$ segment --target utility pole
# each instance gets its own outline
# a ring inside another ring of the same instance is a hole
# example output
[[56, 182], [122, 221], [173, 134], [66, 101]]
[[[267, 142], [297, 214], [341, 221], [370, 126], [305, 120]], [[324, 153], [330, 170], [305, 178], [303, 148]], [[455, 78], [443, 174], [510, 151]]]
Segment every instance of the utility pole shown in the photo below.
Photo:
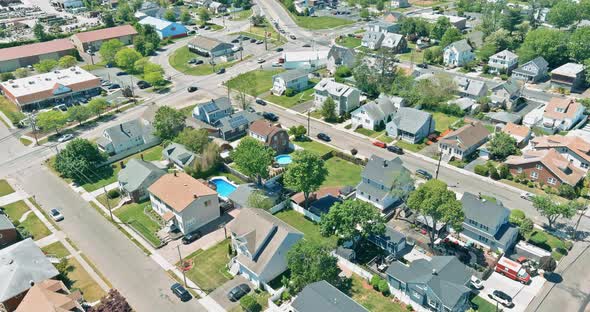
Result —
[[243, 59], [243, 40], [241, 35], [239, 39], [240, 49], [240, 61], [244, 60]]
[[183, 260], [180, 249], [180, 245], [177, 245], [177, 248], [180, 261], [181, 269], [183, 275], [184, 285], [185, 287], [189, 287], [187, 286], [186, 273], [185, 275]]
[[39, 144], [37, 135], [36, 122], [34, 118], [32, 118], [32, 114], [29, 114], [28, 116], [30, 126], [31, 124], [33, 134], [35, 141], [35, 145], [38, 146]]
[[442, 152], [439, 152], [439, 157], [437, 165], [437, 168], [435, 174], [435, 179], [438, 179], [438, 175], [440, 170], [440, 166], [442, 157]]
[[267, 26], [265, 23], [264, 36], [264, 40], [265, 48], [266, 52], [268, 50], [267, 39]]
[[103, 186], [103, 190], [105, 194], [106, 201], [110, 216], [112, 222], [114, 222], [112, 211], [112, 209], [110, 203], [110, 199], [108, 193], [106, 189], [106, 186]]
[[308, 121], [307, 134], [309, 138], [310, 136], [310, 110], [308, 110], [307, 113], [307, 123]]

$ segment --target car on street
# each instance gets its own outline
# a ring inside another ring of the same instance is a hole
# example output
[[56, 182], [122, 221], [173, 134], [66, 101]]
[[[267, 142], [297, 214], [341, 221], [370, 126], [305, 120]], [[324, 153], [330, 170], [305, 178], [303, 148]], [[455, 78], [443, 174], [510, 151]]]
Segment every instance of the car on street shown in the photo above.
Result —
[[242, 36], [241, 39], [242, 41], [246, 41], [251, 39], [250, 38], [246, 36]]
[[292, 34], [290, 34], [289, 37], [290, 39], [295, 40], [296, 40], [296, 36]]
[[282, 47], [278, 47], [278, 49], [277, 47], [275, 51], [278, 52], [282, 52], [284, 49]]
[[317, 138], [321, 140], [326, 142], [330, 142], [331, 140], [330, 136], [326, 135], [328, 134], [322, 133], [318, 133], [317, 136]]
[[74, 136], [73, 134], [66, 134], [62, 135], [62, 136], [58, 138], [58, 142], [61, 143], [71, 140], [71, 139], [75, 137]]
[[274, 67], [282, 67], [282, 64], [278, 62], [273, 62], [271, 66]]
[[425, 69], [428, 68], [428, 64], [424, 63], [420, 63], [416, 65], [417, 67]]
[[53, 208], [50, 210], [50, 214], [53, 220], [56, 221], [60, 221], [64, 220], [64, 218], [63, 216], [57, 208]]
[[116, 76], [121, 76], [128, 75], [128, 73], [124, 71], [120, 71], [116, 73]]
[[311, 47], [311, 44], [307, 43], [306, 43], [301, 47]]
[[116, 84], [111, 84], [108, 88], [108, 89], [113, 90], [113, 89], [117, 89], [121, 88], [120, 85], [115, 83]]
[[262, 44], [265, 42], [261, 40], [257, 40], [255, 43], [258, 45]]
[[263, 106], [267, 104], [266, 103], [263, 99], [259, 98], [256, 98], [255, 101], [256, 104], [263, 105]]
[[427, 171], [423, 169], [417, 169], [415, 173], [416, 173], [416, 175], [420, 176], [425, 179], [428, 180], [432, 179], [432, 174], [431, 174]]
[[231, 289], [228, 293], [227, 296], [228, 299], [233, 302], [239, 301], [242, 297], [249, 293], [251, 289], [250, 288], [247, 284], [240, 284]]
[[535, 195], [529, 192], [524, 192], [520, 194], [520, 196], [522, 199], [529, 200], [529, 201], [532, 200]]
[[254, 108], [252, 106], [248, 106], [246, 110], [247, 111], [253, 113], [255, 113], [256, 112]]
[[171, 286], [171, 290], [181, 301], [185, 302], [191, 299], [192, 299], [192, 296], [181, 284], [177, 283], [176, 283]]
[[186, 33], [189, 35], [193, 35], [196, 34], [196, 31], [194, 30], [190, 30]]
[[189, 86], [187, 89], [188, 92], [190, 93], [194, 92], [198, 90], [198, 87], [194, 86]]
[[206, 30], [210, 30], [212, 28], [210, 26], [206, 26], [202, 29]]
[[141, 80], [137, 82], [137, 86], [141, 89], [145, 89], [151, 87], [151, 84], [145, 81]]
[[279, 117], [273, 113], [271, 112], [264, 112], [262, 115], [264, 119], [275, 122], [279, 120]]
[[512, 301], [512, 297], [502, 291], [498, 290], [494, 290], [492, 293], [488, 294], [488, 297], [496, 301], [506, 307], [509, 308], [513, 307], [514, 303]]
[[375, 146], [383, 148], [387, 148], [387, 144], [383, 142], [379, 141], [374, 141], [371, 143]]
[[251, 39], [250, 40], [251, 43], [256, 43], [257, 41], [257, 39], [253, 38]]
[[221, 74], [225, 73], [225, 68], [221, 68], [215, 73], [217, 74]]
[[387, 145], [387, 150], [389, 151], [400, 155], [404, 153], [402, 148], [399, 147], [394, 145], [389, 145], [388, 147]]
[[239, 39], [235, 39], [230, 42], [232, 43], [239, 43]]
[[104, 86], [108, 86], [112, 83], [110, 81], [106, 80], [101, 83], [101, 84], [104, 88]]
[[472, 276], [470, 280], [470, 286], [475, 289], [478, 290], [480, 290], [484, 288], [483, 282], [478, 278], [476, 276]]
[[199, 231], [194, 231], [194, 232], [184, 235], [182, 239], [181, 238], [182, 243], [186, 245], [191, 243], [196, 240], [203, 236], [202, 235]]
[[257, 63], [260, 64], [264, 63], [266, 61], [262, 58], [258, 58]]

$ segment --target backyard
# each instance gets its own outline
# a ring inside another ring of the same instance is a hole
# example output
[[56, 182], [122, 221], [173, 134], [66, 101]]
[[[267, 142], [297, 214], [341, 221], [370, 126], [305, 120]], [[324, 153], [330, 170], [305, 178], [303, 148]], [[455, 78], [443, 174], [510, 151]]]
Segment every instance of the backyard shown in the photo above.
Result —
[[431, 112], [435, 121], [435, 130], [440, 133], [444, 132], [445, 131], [450, 128], [450, 126], [460, 119], [459, 117], [448, 115], [441, 112]]
[[[262, 70], [258, 69], [239, 75], [240, 79], [245, 79], [246, 81], [250, 81], [254, 82], [251, 90], [246, 90], [246, 94], [247, 93], [253, 96], [256, 96], [262, 93], [269, 91], [272, 87], [273, 82], [272, 79], [273, 76], [280, 73], [284, 71], [283, 69]], [[227, 82], [227, 86], [231, 89], [236, 89], [240, 80], [237, 77], [232, 79]]]
[[313, 222], [307, 219], [301, 214], [293, 210], [289, 209], [290, 210], [283, 210], [275, 214], [275, 216], [292, 226], [303, 233], [304, 233], [304, 239], [325, 246], [331, 250], [337, 246], [337, 236], [326, 237], [322, 236], [319, 230], [319, 226]]
[[[207, 75], [212, 74], [217, 70], [221, 68], [226, 68], [230, 67], [234, 65], [240, 61], [239, 59], [232, 61], [228, 62], [216, 63], [214, 66], [209, 63], [210, 60], [189, 51], [188, 47], [184, 46], [175, 51], [169, 58], [169, 62], [172, 67], [181, 72], [188, 75], [199, 76]], [[191, 59], [202, 59], [205, 63], [198, 65], [192, 65], [188, 63]]]
[[350, 295], [352, 299], [363, 306], [371, 312], [397, 312], [408, 311], [399, 304], [393, 301], [392, 296], [386, 297], [379, 292], [373, 289], [369, 283], [359, 276], [353, 273], [352, 278], [352, 286], [350, 290]]
[[134, 203], [123, 206], [113, 212], [122, 221], [130, 225], [154, 246], [158, 246], [162, 243], [155, 233], [161, 229], [161, 225], [148, 216], [144, 210], [147, 209], [151, 209], [150, 201], [148, 201], [141, 203]]
[[14, 190], [6, 180], [0, 180], [0, 197], [8, 195], [14, 192]]
[[230, 260], [228, 256], [228, 245], [230, 244], [230, 240], [226, 240], [206, 250], [200, 249], [185, 258], [185, 260], [192, 260], [192, 268], [186, 272], [187, 277], [201, 287], [206, 292], [210, 292], [212, 291], [233, 278], [227, 271], [227, 264]]
[[314, 152], [320, 155], [323, 155], [333, 150], [332, 148], [327, 145], [318, 142], [313, 140], [308, 140], [310, 141], [295, 141], [294, 144], [299, 146], [304, 149], [307, 150]]
[[355, 48], [361, 45], [361, 39], [355, 37], [343, 36], [340, 38], [336, 39], [336, 43], [341, 46], [343, 46], [349, 48]]
[[313, 100], [314, 96], [314, 88], [310, 88], [306, 90], [289, 97], [284, 95], [279, 96], [270, 94], [263, 98], [270, 102], [281, 106], [285, 108], [290, 108], [299, 104], [307, 102]]
[[340, 158], [336, 157], [333, 157], [324, 162], [328, 171], [328, 175], [322, 186], [326, 187], [329, 186], [355, 186], [359, 183], [361, 179], [361, 175], [362, 167]]

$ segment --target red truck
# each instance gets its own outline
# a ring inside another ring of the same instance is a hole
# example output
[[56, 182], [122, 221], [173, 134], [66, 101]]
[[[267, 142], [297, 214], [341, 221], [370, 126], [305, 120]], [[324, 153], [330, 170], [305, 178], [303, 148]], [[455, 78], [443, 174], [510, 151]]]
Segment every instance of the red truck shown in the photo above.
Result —
[[519, 282], [523, 284], [528, 284], [531, 282], [531, 278], [524, 267], [520, 263], [511, 260], [503, 256], [498, 262], [495, 268], [495, 271], [507, 277]]

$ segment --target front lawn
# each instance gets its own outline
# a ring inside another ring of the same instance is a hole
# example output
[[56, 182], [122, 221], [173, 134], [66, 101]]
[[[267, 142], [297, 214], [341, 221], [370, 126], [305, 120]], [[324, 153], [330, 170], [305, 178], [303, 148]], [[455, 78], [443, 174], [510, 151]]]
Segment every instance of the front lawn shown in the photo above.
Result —
[[194, 104], [189, 106], [181, 108], [179, 111], [186, 117], [192, 117], [192, 113], [194, 108], [195, 108], [196, 104]]
[[[0, 111], [5, 114], [7, 118], [11, 120], [12, 123], [16, 126], [20, 120], [24, 119], [26, 117], [13, 102], [9, 101], [6, 97], [2, 96], [0, 96]], [[4, 121], [3, 118], [2, 121]]]
[[14, 222], [19, 221], [23, 214], [27, 212], [29, 208], [23, 200], [22, 200], [3, 206], [4, 211], [9, 218]]
[[353, 273], [352, 278], [352, 286], [350, 290], [350, 295], [352, 299], [363, 306], [368, 310], [372, 312], [395, 312], [410, 311], [405, 309], [399, 304], [393, 301], [393, 296], [385, 297], [379, 292], [373, 289], [369, 283], [359, 276]]
[[113, 212], [122, 221], [130, 225], [154, 246], [159, 246], [161, 243], [160, 239], [157, 237], [156, 232], [160, 230], [162, 226], [152, 219], [144, 213], [144, 209], [151, 209], [150, 202], [148, 201], [141, 203], [134, 203], [123, 206]]
[[373, 138], [375, 138], [381, 135], [385, 132], [384, 130], [380, 131], [375, 131], [373, 130], [360, 127], [354, 130], [354, 131], [363, 135]]
[[275, 214], [275, 216], [292, 226], [303, 233], [304, 233], [304, 239], [325, 246], [331, 250], [337, 247], [337, 236], [325, 237], [320, 234], [319, 227], [316, 223], [307, 219], [301, 214], [293, 210], [289, 209], [287, 210], [283, 210]]
[[325, 161], [326, 167], [328, 170], [328, 175], [322, 186], [344, 186], [349, 185], [354, 187], [360, 182], [361, 178], [361, 172], [363, 168], [359, 165], [357, 165], [337, 157], [333, 157]]
[[67, 256], [70, 254], [69, 252], [61, 242], [57, 241], [58, 242], [53, 243], [42, 248], [42, 250], [46, 255], [53, 256], [57, 258], [62, 258]]
[[425, 143], [414, 144], [410, 143], [400, 140], [399, 140], [394, 144], [397, 146], [405, 150], [408, 150], [414, 152], [418, 152], [427, 146], [426, 145]]
[[0, 197], [8, 195], [14, 193], [14, 190], [9, 183], [5, 180], [0, 180]]
[[398, 58], [402, 61], [412, 61], [412, 59], [415, 64], [423, 63], [424, 61], [424, 56], [423, 58], [424, 51], [428, 49], [428, 48], [418, 51], [415, 44], [413, 43], [408, 43], [408, 49], [405, 53], [399, 54], [398, 53]]
[[349, 48], [355, 48], [361, 45], [361, 39], [354, 37], [344, 36], [341, 38], [336, 40], [336, 43], [339, 45]]
[[320, 155], [323, 155], [333, 150], [332, 148], [325, 144], [320, 143], [316, 141], [310, 140], [308, 141], [295, 141], [294, 144], [299, 146], [306, 150], [309, 150], [316, 153]]
[[310, 88], [306, 90], [298, 93], [290, 97], [283, 95], [279, 96], [270, 94], [264, 98], [272, 103], [279, 105], [286, 108], [290, 108], [299, 104], [307, 102], [313, 100], [314, 96], [314, 88]]
[[117, 206], [121, 199], [121, 196], [118, 196], [114, 198], [108, 198], [107, 193], [104, 193], [96, 197], [97, 201], [99, 201], [102, 205], [108, 209], [110, 206], [111, 208], [111, 209]]
[[495, 312], [497, 311], [495, 305], [494, 305], [483, 298], [479, 296], [475, 296], [471, 299], [471, 303], [478, 307], [474, 310], [476, 311], [481, 312]]
[[234, 13], [232, 18], [234, 21], [247, 20], [252, 14], [252, 9], [247, 9]]
[[[211, 65], [208, 58], [204, 58], [192, 52], [190, 52], [187, 46], [183, 46], [175, 51], [169, 58], [169, 62], [172, 67], [181, 72], [188, 75], [199, 76], [207, 75], [215, 73], [218, 69], [222, 68], [228, 68], [234, 65], [240, 61], [239, 59], [233, 61], [222, 63], [218, 63], [214, 66]], [[202, 59], [205, 63], [198, 65], [194, 65], [188, 64], [188, 61], [192, 59]]]
[[[269, 91], [272, 87], [272, 77], [284, 71], [283, 69], [261, 70], [259, 69], [244, 73], [239, 78], [249, 80], [255, 82], [253, 90], [247, 90], [246, 94], [247, 93], [253, 96]], [[227, 86], [231, 89], [236, 89], [238, 81], [235, 77], [227, 82]]]
[[34, 213], [30, 213], [23, 222], [19, 224], [28, 231], [31, 235], [34, 240], [38, 240], [48, 236], [51, 232], [45, 225]]
[[82, 292], [85, 299], [89, 302], [93, 302], [99, 300], [107, 294], [103, 290], [90, 276], [76, 259], [72, 258], [67, 260], [70, 266], [69, 270], [68, 277], [73, 282], [70, 288], [71, 290], [73, 288], [78, 289]]
[[296, 16], [292, 14], [291, 15], [298, 26], [308, 29], [312, 30], [316, 30], [329, 29], [342, 26], [349, 25], [354, 23], [354, 21], [330, 16], [321, 16], [317, 17], [309, 16]]
[[228, 246], [230, 243], [230, 239], [223, 241], [212, 247], [206, 250], [200, 249], [185, 258], [185, 260], [192, 260], [192, 268], [185, 273], [189, 279], [194, 282], [206, 292], [209, 293], [233, 278], [227, 270], [227, 264], [230, 259], [228, 256]]
[[458, 117], [449, 115], [439, 112], [431, 112], [435, 121], [435, 130], [440, 133], [444, 132], [445, 131], [450, 128], [450, 126], [458, 120], [461, 119]]

